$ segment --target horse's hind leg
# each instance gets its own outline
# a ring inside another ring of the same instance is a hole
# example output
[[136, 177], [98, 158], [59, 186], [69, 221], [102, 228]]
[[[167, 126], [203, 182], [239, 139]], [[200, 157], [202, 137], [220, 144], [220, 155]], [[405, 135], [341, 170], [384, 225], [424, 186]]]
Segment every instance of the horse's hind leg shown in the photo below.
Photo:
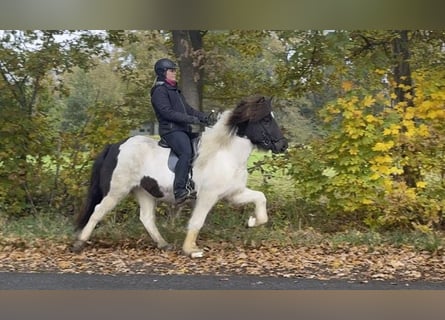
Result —
[[255, 217], [250, 217], [247, 223], [249, 227], [253, 227], [258, 226], [264, 224], [268, 221], [268, 217], [267, 213], [266, 204], [267, 201], [265, 196], [262, 192], [253, 190], [246, 188], [240, 193], [234, 195], [228, 199], [231, 203], [238, 204], [255, 203]]
[[136, 188], [134, 191], [134, 194], [140, 206], [140, 219], [144, 226], [147, 231], [151, 237], [156, 243], [158, 248], [165, 250], [171, 249], [170, 245], [164, 239], [159, 232], [155, 220], [155, 210], [156, 204], [155, 199], [151, 196], [144, 190], [140, 188]]
[[81, 251], [86, 242], [90, 237], [92, 233], [98, 222], [102, 220], [104, 216], [114, 208], [124, 196], [123, 195], [119, 196], [109, 194], [104, 197], [100, 203], [95, 207], [94, 211], [88, 221], [88, 222], [79, 234], [76, 241], [73, 246], [73, 251], [77, 252]]

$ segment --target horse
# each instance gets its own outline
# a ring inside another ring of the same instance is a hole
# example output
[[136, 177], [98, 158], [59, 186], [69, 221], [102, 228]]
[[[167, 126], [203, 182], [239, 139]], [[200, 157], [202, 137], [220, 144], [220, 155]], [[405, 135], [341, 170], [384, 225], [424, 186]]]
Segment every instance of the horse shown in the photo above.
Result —
[[[268, 220], [265, 195], [261, 192], [246, 188], [248, 174], [247, 167], [248, 158], [254, 149], [283, 153], [289, 145], [272, 114], [272, 98], [259, 95], [252, 95], [241, 100], [234, 109], [223, 111], [214, 125], [202, 132], [196, 156], [192, 163], [193, 181], [197, 192], [182, 248], [182, 253], [193, 258], [203, 256], [204, 252], [196, 243], [200, 231], [210, 210], [220, 200], [224, 199], [234, 204], [255, 203], [254, 215], [249, 217], [247, 223], [248, 227], [255, 227], [265, 224]], [[159, 249], [168, 250], [172, 248], [159, 232], [155, 222], [155, 209], [158, 201], [174, 203], [173, 186], [174, 174], [167, 166], [170, 150], [160, 146], [157, 140], [148, 136], [138, 135], [108, 146], [98, 155], [93, 164], [90, 182], [84, 208], [77, 217], [76, 224], [77, 237], [71, 248], [73, 252], [81, 252], [99, 221], [129, 194], [133, 193], [140, 207], [140, 220]]]

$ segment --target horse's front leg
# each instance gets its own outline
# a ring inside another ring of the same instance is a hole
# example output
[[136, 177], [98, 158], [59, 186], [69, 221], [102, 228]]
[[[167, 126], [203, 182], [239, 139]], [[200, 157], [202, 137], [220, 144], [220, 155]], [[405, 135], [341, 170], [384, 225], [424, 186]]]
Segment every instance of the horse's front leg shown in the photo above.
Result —
[[267, 211], [266, 206], [267, 201], [265, 196], [262, 192], [249, 189], [250, 188], [246, 188], [241, 192], [236, 194], [229, 198], [228, 200], [234, 204], [241, 205], [239, 204], [255, 203], [255, 216], [250, 216], [247, 223], [248, 227], [255, 227], [267, 223], [268, 219]]
[[184, 254], [193, 258], [202, 257], [204, 254], [203, 250], [198, 247], [196, 243], [197, 238], [200, 230], [203, 226], [206, 218], [210, 210], [217, 201], [217, 196], [209, 193], [198, 193], [197, 200], [190, 219], [188, 223], [188, 227], [186, 237], [184, 241], [182, 250]]

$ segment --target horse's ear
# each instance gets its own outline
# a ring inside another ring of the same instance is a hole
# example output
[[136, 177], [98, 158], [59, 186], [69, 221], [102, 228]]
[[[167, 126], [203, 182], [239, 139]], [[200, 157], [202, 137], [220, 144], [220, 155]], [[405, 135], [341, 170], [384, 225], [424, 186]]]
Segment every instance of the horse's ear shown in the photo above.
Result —
[[272, 96], [268, 99], [268, 103], [271, 105], [272, 105], [272, 101], [274, 98], [274, 96]]

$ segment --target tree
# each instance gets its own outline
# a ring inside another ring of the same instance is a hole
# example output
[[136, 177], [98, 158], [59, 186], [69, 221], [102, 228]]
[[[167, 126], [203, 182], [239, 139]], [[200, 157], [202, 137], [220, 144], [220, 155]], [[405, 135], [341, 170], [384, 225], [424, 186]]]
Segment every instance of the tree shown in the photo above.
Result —
[[173, 50], [179, 64], [180, 73], [179, 84], [186, 99], [189, 104], [197, 108], [202, 110], [204, 71], [203, 35], [205, 32], [198, 30], [173, 30], [172, 32]]
[[21, 204], [24, 198], [31, 212], [36, 213], [37, 200], [43, 202], [47, 201], [41, 182], [38, 168], [45, 166], [44, 157], [50, 155], [56, 150], [55, 133], [49, 121], [49, 111], [55, 101], [53, 97], [53, 91], [63, 92], [63, 83], [60, 77], [62, 73], [71, 71], [74, 66], [88, 68], [95, 64], [91, 57], [108, 54], [103, 45], [105, 41], [104, 35], [87, 32], [47, 31], [3, 31], [0, 35], [0, 85], [2, 89], [0, 93], [0, 111], [2, 115], [0, 122], [0, 134], [2, 141], [0, 148], [2, 163], [0, 168], [1, 178], [0, 192], [4, 201], [1, 205], [9, 212], [17, 212], [22, 210]]
[[154, 122], [156, 118], [150, 102], [150, 90], [155, 81], [154, 64], [160, 58], [172, 56], [172, 51], [169, 47], [167, 41], [169, 36], [167, 31], [148, 30], [146, 31], [128, 31], [125, 33], [127, 40], [122, 42], [118, 49], [114, 50], [112, 54], [114, 58], [118, 63], [115, 68], [119, 73], [124, 83], [124, 104], [128, 109], [127, 119], [134, 119], [139, 121], [139, 125], [148, 120]]

